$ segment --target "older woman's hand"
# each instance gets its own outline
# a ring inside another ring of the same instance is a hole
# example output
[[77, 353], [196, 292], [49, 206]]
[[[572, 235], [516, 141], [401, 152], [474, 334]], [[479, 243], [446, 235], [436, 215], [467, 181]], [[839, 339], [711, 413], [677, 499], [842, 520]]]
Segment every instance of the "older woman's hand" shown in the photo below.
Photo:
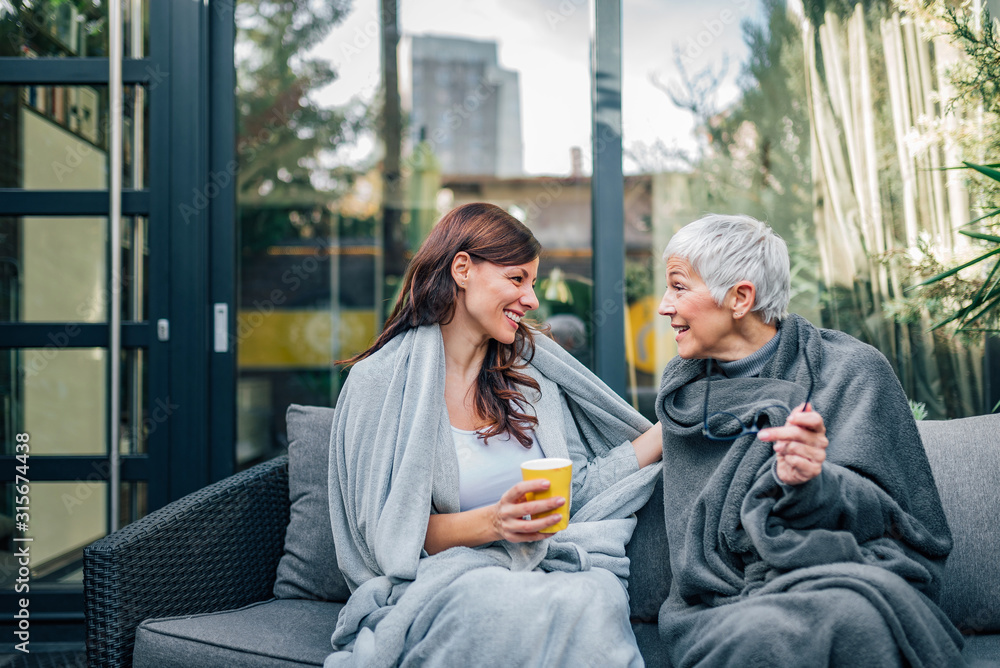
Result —
[[518, 482], [506, 492], [493, 507], [492, 523], [496, 538], [513, 542], [528, 542], [550, 538], [552, 534], [539, 533], [541, 530], [557, 524], [561, 518], [559, 513], [533, 520], [525, 520], [524, 517], [556, 509], [565, 503], [565, 499], [559, 497], [530, 501], [526, 501], [526, 493], [531, 492], [543, 492], [550, 486], [549, 480], [541, 479]]
[[792, 411], [784, 426], [766, 429], [759, 432], [758, 438], [763, 441], [774, 441], [774, 448], [777, 458], [776, 472], [780, 482], [791, 485], [802, 484], [818, 476], [822, 469], [822, 464], [826, 457], [826, 449], [829, 443], [825, 433], [825, 426], [822, 416], [804, 405], [800, 405]]

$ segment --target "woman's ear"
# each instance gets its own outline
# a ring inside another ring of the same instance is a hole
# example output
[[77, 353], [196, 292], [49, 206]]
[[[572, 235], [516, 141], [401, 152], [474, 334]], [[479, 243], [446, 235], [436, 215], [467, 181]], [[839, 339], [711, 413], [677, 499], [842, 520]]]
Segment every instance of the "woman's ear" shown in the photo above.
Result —
[[731, 298], [731, 306], [734, 319], [739, 319], [750, 313], [755, 304], [756, 289], [753, 283], [749, 281], [741, 281], [734, 285], [730, 290]]
[[472, 265], [471, 256], [467, 253], [463, 251], [457, 253], [452, 262], [451, 269], [451, 274], [456, 283], [459, 287], [464, 288]]

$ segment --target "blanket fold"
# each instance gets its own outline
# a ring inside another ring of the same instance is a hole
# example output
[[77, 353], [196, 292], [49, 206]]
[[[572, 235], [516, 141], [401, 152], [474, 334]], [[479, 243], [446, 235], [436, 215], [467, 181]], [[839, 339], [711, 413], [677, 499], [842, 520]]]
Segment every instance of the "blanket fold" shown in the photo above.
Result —
[[[765, 654], [782, 642], [793, 643], [810, 618], [832, 627], [841, 616], [878, 619], [866, 642], [844, 647], [837, 636], [807, 642], [785, 663], [772, 657], [771, 665], [807, 665], [837, 654], [862, 666], [874, 656], [893, 665], [901, 654], [914, 666], [936, 665], [926, 657], [944, 657], [948, 665], [960, 665], [961, 639], [935, 604], [951, 537], [925, 454], [907, 402], [890, 366], [879, 352], [840, 332], [818, 329], [796, 315], [783, 321], [777, 350], [757, 378], [712, 379], [708, 412], [726, 411], [746, 421], [762, 409], [771, 425], [783, 424], [788, 414], [775, 403], [793, 407], [804, 401], [810, 382], [810, 366], [815, 375], [812, 405], [824, 418], [829, 445], [821, 476], [797, 487], [777, 480], [772, 446], [749, 434], [730, 442], [712, 442], [702, 437], [705, 361], [676, 359], [667, 366], [656, 403], [664, 431], [664, 479], [667, 532], [673, 578], [670, 595], [661, 609], [660, 627], [676, 665], [738, 665], [734, 656], [749, 660], [756, 648]], [[732, 633], [717, 640], [729, 649], [706, 650], [705, 625], [718, 624]], [[795, 603], [784, 616], [770, 600], [778, 593], [782, 602], [793, 590]], [[833, 605], [830, 590], [847, 588], [844, 606]]]
[[[630, 442], [651, 425], [553, 341], [536, 335], [536, 352], [525, 371], [540, 383], [540, 395], [522, 387], [540, 422], [534, 432], [544, 455], [574, 460], [573, 505], [569, 528], [544, 541], [516, 544], [500, 541], [476, 548], [454, 548], [430, 557], [422, 550], [430, 512], [459, 512], [458, 465], [444, 401], [445, 363], [440, 327], [424, 325], [399, 336], [353, 368], [340, 397], [330, 439], [330, 509], [339, 565], [353, 593], [339, 618], [326, 666], [390, 666], [411, 661], [429, 666], [460, 654], [470, 638], [489, 646], [489, 638], [472, 638], [476, 618], [490, 620], [479, 634], [499, 634], [534, 623], [552, 636], [551, 643], [566, 648], [559, 661], [604, 656], [617, 665], [642, 664], [628, 622], [625, 548], [635, 526], [634, 513], [649, 499], [661, 470], [659, 464], [639, 470]], [[524, 600], [557, 601], [581, 585], [595, 599], [586, 607], [594, 612], [595, 620], [571, 622], [539, 609], [533, 618]], [[499, 637], [496, 646], [506, 664], [540, 665], [553, 659], [553, 651]], [[449, 628], [449, 646], [431, 653], [429, 638], [437, 638], [436, 618], [466, 620], [464, 628]], [[477, 618], [476, 605], [488, 605]]]

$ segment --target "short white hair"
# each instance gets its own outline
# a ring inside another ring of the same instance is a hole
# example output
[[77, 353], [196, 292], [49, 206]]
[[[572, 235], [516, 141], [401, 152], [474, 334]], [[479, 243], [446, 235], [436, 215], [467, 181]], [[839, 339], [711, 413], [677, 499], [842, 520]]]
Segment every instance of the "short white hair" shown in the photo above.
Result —
[[687, 260], [708, 287], [714, 300], [721, 306], [728, 290], [740, 281], [748, 281], [754, 284], [756, 291], [755, 302], [751, 310], [759, 312], [766, 323], [773, 323], [785, 317], [790, 299], [790, 263], [786, 244], [767, 224], [746, 215], [709, 214], [681, 228], [670, 240], [663, 254], [664, 261], [673, 256]]

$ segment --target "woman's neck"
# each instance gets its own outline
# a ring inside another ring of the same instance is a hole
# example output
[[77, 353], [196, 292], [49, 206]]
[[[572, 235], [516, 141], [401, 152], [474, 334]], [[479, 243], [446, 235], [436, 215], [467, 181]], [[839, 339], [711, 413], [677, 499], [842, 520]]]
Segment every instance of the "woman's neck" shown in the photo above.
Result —
[[716, 360], [725, 361], [737, 361], [752, 355], [773, 339], [777, 333], [777, 325], [765, 323], [760, 319], [752, 315], [748, 316], [735, 323], [734, 331], [727, 337], [726, 345], [713, 356]]
[[444, 347], [447, 377], [470, 383], [478, 376], [484, 359], [489, 341], [488, 337], [474, 334], [456, 318], [447, 324], [441, 326], [441, 330]]

